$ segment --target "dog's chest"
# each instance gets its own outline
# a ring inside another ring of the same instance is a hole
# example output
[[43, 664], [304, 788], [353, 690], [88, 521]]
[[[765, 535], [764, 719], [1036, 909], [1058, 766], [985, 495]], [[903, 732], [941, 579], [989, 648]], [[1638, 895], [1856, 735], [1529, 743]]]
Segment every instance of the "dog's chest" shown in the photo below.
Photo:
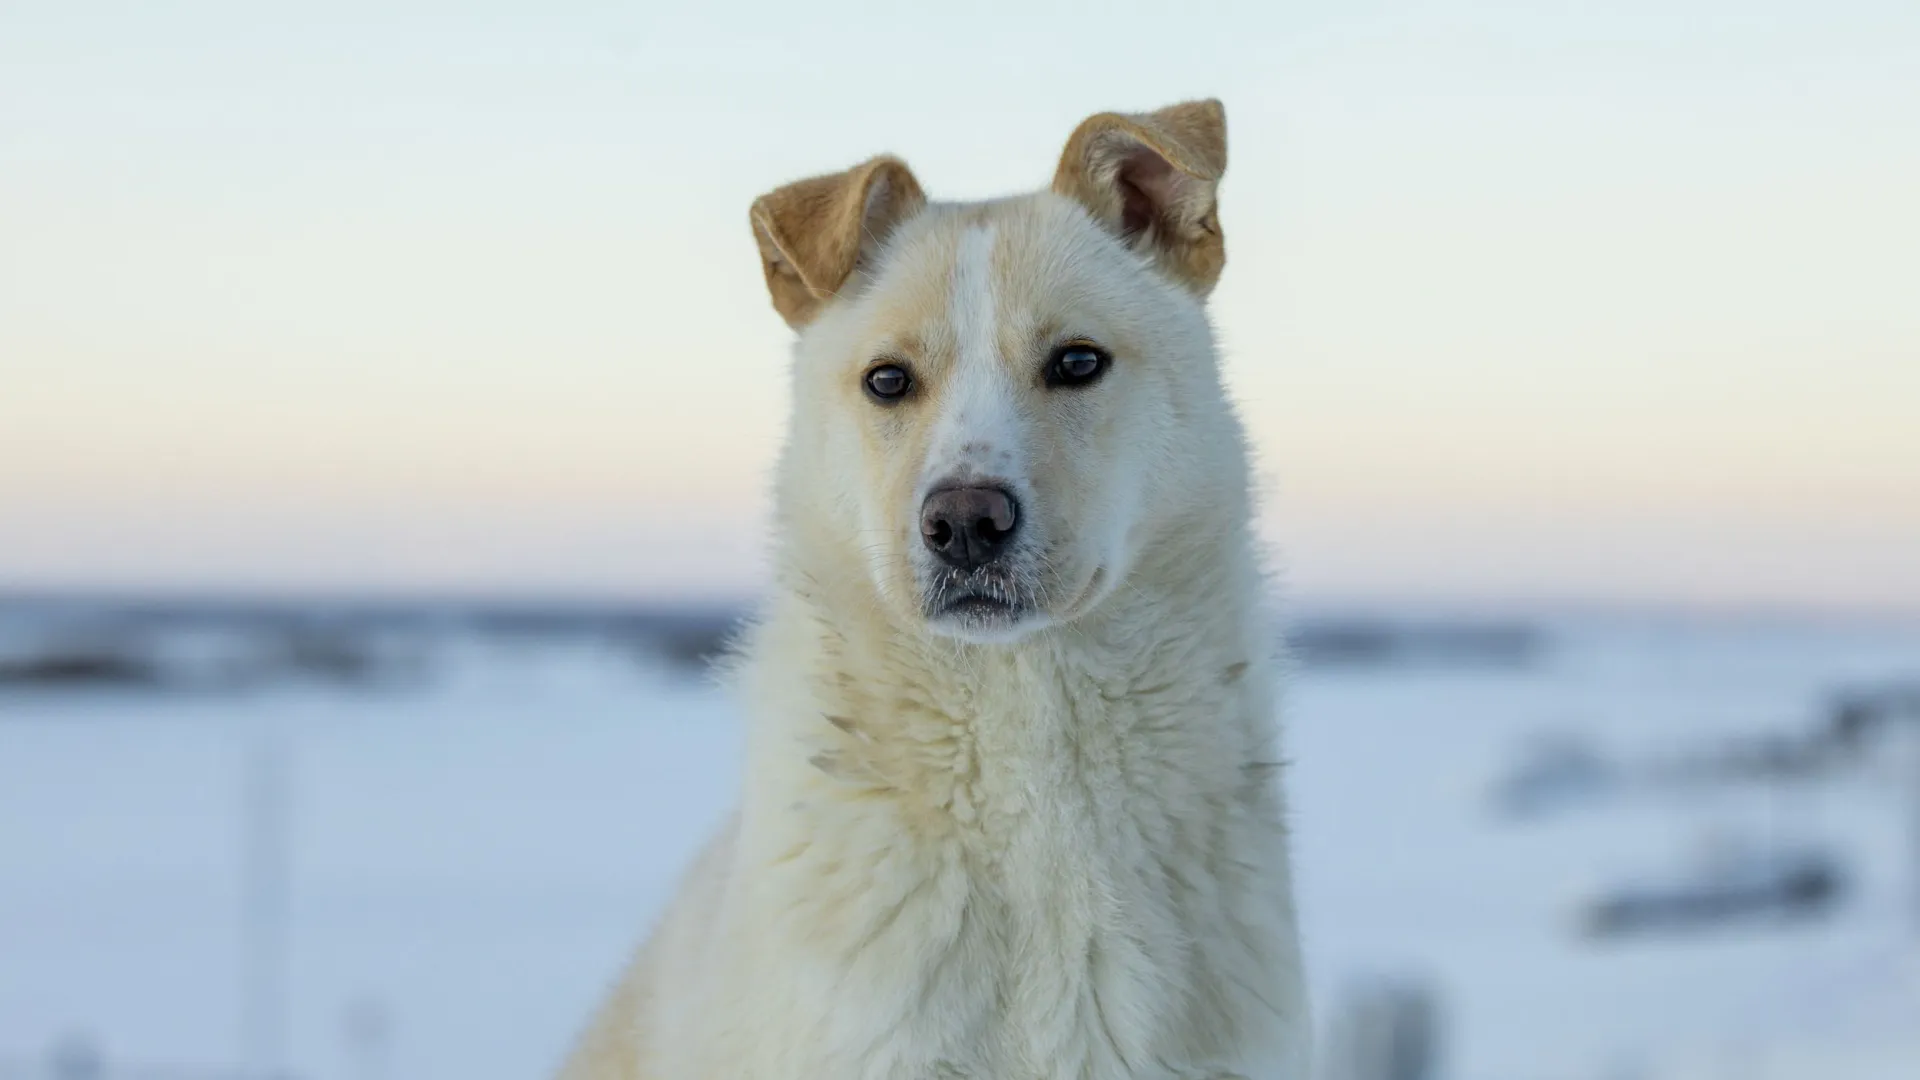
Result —
[[1104, 685], [1052, 671], [981, 672], [963, 692], [834, 702], [830, 720], [807, 729], [830, 740], [793, 802], [782, 812], [766, 892], [779, 937], [806, 955], [804, 990], [788, 1001], [805, 1016], [785, 1054], [817, 1055], [819, 1076], [1065, 1080], [1232, 1075], [1276, 1038], [1294, 957], [1278, 806], [1247, 768], [1261, 758], [1262, 697], [1245, 692], [1245, 664], [1228, 657]]
[[1247, 977], [1221, 966], [1261, 951], [1229, 912], [1238, 905], [1227, 895], [1260, 885], [1221, 876], [1227, 849], [1249, 843], [1233, 764], [1198, 752], [1179, 737], [1178, 725], [1123, 715], [1103, 717], [1097, 729], [1036, 722], [981, 735], [970, 778], [957, 797], [967, 801], [951, 837], [967, 879], [960, 935], [927, 968], [935, 1000], [944, 996], [941, 981], [991, 989], [994, 1012], [972, 1019], [983, 1030], [957, 1042], [979, 1050], [947, 1064], [953, 1075], [1010, 1077], [1133, 1076], [1149, 1062], [1198, 1060], [1229, 1053], [1244, 1010], [1217, 989]]

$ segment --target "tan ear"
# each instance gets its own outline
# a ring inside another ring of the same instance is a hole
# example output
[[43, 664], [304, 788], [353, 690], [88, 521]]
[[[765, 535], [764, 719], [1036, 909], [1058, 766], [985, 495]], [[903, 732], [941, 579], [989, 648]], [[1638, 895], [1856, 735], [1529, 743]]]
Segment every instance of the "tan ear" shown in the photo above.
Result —
[[1146, 114], [1101, 113], [1083, 121], [1068, 140], [1053, 182], [1053, 191], [1077, 200], [1125, 241], [1151, 256], [1163, 270], [1204, 297], [1217, 281], [1225, 262], [1224, 242], [1218, 219], [1216, 189], [1227, 162], [1224, 108], [1218, 100], [1209, 99], [1178, 104]]
[[844, 172], [800, 180], [759, 197], [751, 207], [751, 219], [773, 305], [795, 330], [810, 322], [897, 225], [925, 205], [925, 195], [907, 166], [896, 158], [882, 155]]

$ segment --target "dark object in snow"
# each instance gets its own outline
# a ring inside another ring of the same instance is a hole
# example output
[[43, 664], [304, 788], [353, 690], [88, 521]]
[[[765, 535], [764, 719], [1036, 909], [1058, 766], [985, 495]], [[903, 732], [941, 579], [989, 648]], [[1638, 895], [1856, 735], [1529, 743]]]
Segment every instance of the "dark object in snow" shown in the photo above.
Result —
[[1669, 881], [1631, 886], [1595, 901], [1585, 912], [1584, 929], [1591, 937], [1604, 937], [1644, 931], [1702, 929], [1736, 921], [1767, 918], [1798, 919], [1822, 915], [1843, 895], [1846, 878], [1838, 860], [1822, 849], [1809, 848], [1732, 851], [1694, 872]]
[[58, 640], [0, 657], [0, 691], [61, 692], [212, 692], [244, 690], [292, 680], [360, 686], [391, 682], [419, 667], [407, 654], [356, 634], [293, 627], [282, 634], [233, 636], [223, 640], [203, 639], [184, 649], [181, 642], [152, 632], [136, 638], [113, 635], [83, 635], [72, 641]]
[[163, 683], [161, 670], [152, 660], [131, 650], [110, 645], [83, 644], [48, 648], [32, 655], [16, 658], [0, 658], [0, 687], [31, 689], [150, 689]]
[[258, 1070], [226, 1066], [208, 1066], [192, 1064], [130, 1062], [117, 1057], [109, 1058], [97, 1041], [84, 1033], [63, 1036], [51, 1046], [45, 1056], [31, 1059], [0, 1058], [0, 1080], [299, 1080], [298, 1074], [289, 1073], [262, 1073]]
[[291, 627], [272, 645], [255, 658], [255, 667], [240, 682], [269, 682], [286, 677], [301, 678], [329, 684], [364, 686], [394, 683], [417, 672], [419, 660], [408, 651], [380, 640], [374, 632], [314, 627]]
[[1827, 734], [1834, 744], [1850, 750], [1857, 750], [1868, 745], [1891, 723], [1901, 721], [1920, 725], [1920, 683], [1855, 688], [1836, 694], [1829, 708]]
[[103, 1055], [97, 1044], [86, 1035], [73, 1035], [62, 1039], [53, 1048], [49, 1056], [47, 1073], [52, 1080], [101, 1080], [106, 1074]]
[[1818, 735], [1775, 732], [1721, 737], [1701, 748], [1649, 764], [1648, 779], [1662, 784], [1682, 786], [1734, 782], [1809, 779], [1824, 775], [1840, 763], [1829, 740]]
[[332, 681], [363, 682], [372, 679], [381, 669], [379, 658], [374, 652], [345, 634], [329, 634], [313, 631], [290, 633], [282, 646], [278, 660], [292, 670]]
[[1330, 1019], [1321, 1061], [1327, 1080], [1430, 1080], [1439, 1075], [1441, 1025], [1436, 993], [1425, 984], [1405, 979], [1371, 980], [1350, 990]]
[[743, 608], [510, 603], [258, 601], [121, 601], [0, 597], [0, 692], [16, 690], [78, 692], [111, 689], [181, 692], [237, 692], [297, 682], [347, 688], [384, 688], [432, 677], [447, 648], [465, 640], [506, 644], [571, 643], [612, 644], [681, 670], [701, 670], [721, 654], [742, 620]]
[[1543, 647], [1543, 637], [1535, 627], [1518, 624], [1423, 623], [1360, 620], [1313, 620], [1296, 625], [1285, 635], [1289, 653], [1304, 666], [1378, 666], [1416, 663], [1516, 667], [1531, 663]]
[[1495, 784], [1493, 796], [1497, 811], [1510, 818], [1531, 818], [1572, 804], [1594, 800], [1612, 793], [1621, 782], [1617, 768], [1588, 743], [1571, 734], [1560, 733], [1539, 737], [1527, 744], [1516, 767]]
[[647, 662], [663, 662], [669, 667], [688, 673], [703, 673], [724, 655], [743, 623], [742, 617], [732, 610], [661, 612], [629, 622], [620, 632], [639, 658]]
[[666, 660], [676, 667], [699, 670], [707, 668], [725, 652], [738, 624], [733, 619], [704, 622], [690, 621], [660, 633], [655, 640], [655, 646]]

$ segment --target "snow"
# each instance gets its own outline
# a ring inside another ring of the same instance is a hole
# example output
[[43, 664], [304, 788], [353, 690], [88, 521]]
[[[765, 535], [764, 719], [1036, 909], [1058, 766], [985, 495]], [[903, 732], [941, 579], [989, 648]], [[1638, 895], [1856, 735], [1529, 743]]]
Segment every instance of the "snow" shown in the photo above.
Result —
[[[544, 1076], [673, 887], [681, 867], [731, 801], [740, 736], [725, 695], [609, 647], [461, 641], [442, 649], [443, 678], [399, 688], [262, 690], [248, 694], [48, 694], [0, 696], [0, 1063], [41, 1059], [62, 1036], [87, 1032], [114, 1061], [227, 1068], [241, 1061], [241, 861], [246, 763], [253, 748], [275, 740], [289, 765], [292, 865], [286, 1058], [304, 1078]], [[1546, 657], [1530, 667], [1309, 668], [1292, 685], [1286, 713], [1302, 919], [1317, 998], [1325, 1005], [1372, 972], [1425, 978], [1440, 992], [1448, 1077], [1470, 1080], [1728, 1076], [1877, 1080], [1920, 1076], [1920, 907], [1914, 895], [1910, 798], [1891, 766], [1831, 779], [1632, 794], [1517, 823], [1496, 814], [1490, 788], [1542, 729], [1568, 730], [1622, 755], [1652, 754], [1724, 735], [1811, 729], [1828, 694], [1856, 682], [1920, 676], [1920, 631], [1888, 625], [1741, 623], [1559, 619]], [[1831, 919], [1595, 943], [1576, 933], [1578, 906], [1600, 888], [1657, 872], [1719, 833], [1831, 845], [1847, 860], [1852, 886]], [[358, 1059], [346, 1032], [373, 1008], [391, 1018], [391, 1055], [384, 1071]]]

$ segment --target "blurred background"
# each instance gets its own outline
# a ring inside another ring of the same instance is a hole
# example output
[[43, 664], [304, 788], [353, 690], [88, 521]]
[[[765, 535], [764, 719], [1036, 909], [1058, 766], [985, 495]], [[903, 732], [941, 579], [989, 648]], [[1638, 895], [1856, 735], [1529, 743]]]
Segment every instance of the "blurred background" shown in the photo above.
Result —
[[869, 5], [0, 3], [0, 1077], [365, 1080], [544, 1076], [733, 795], [738, 715], [704, 665], [763, 585], [768, 472], [783, 422], [787, 331], [765, 300], [745, 208], [764, 189], [892, 150], [942, 199], [1039, 187], [1082, 116], [1215, 94], [1227, 103], [1233, 160], [1221, 196], [1232, 262], [1212, 308], [1251, 437], [1298, 670], [1286, 713], [1304, 931], [1330, 1080], [1907, 1080], [1920, 1074], [1920, 9], [1908, 0], [1309, 0], [1299, 3]]

